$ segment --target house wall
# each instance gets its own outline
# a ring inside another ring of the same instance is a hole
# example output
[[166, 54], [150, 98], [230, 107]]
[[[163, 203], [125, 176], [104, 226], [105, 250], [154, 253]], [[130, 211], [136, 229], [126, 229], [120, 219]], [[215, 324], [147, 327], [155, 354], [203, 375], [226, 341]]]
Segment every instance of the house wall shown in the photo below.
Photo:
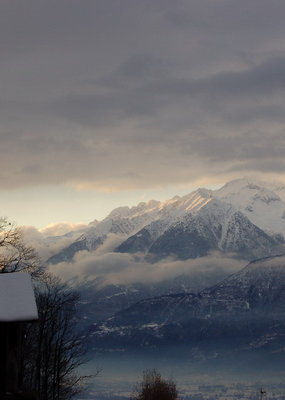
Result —
[[0, 393], [10, 392], [15, 393], [18, 391], [19, 373], [20, 345], [20, 327], [19, 323], [0, 323]]

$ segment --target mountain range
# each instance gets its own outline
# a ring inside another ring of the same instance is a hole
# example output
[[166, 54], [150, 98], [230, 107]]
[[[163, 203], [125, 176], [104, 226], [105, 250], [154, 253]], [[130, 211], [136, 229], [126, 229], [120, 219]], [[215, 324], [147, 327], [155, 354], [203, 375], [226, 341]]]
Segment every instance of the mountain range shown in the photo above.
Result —
[[199, 189], [187, 195], [162, 202], [152, 200], [133, 207], [121, 207], [114, 210], [102, 221], [94, 221], [85, 229], [78, 232], [70, 232], [71, 243], [46, 261], [48, 268], [58, 272], [62, 269], [76, 271], [72, 282], [81, 294], [82, 301], [79, 308], [82, 326], [91, 331], [90, 353], [101, 352], [110, 354], [135, 352], [161, 355], [167, 353], [207, 365], [212, 363], [233, 364], [237, 359], [241, 365], [260, 367], [261, 361], [267, 358], [271, 368], [284, 362], [285, 334], [285, 256], [285, 191], [285, 187], [271, 184], [266, 184], [243, 178], [228, 183], [218, 190]]
[[[168, 201], [162, 202], [152, 200], [147, 203], [141, 203], [135, 207], [121, 207], [114, 210], [101, 222], [94, 221], [82, 232], [72, 232], [68, 234], [72, 239], [72, 243], [46, 261], [50, 269], [58, 271], [63, 267], [75, 271], [74, 284], [82, 296], [82, 310], [87, 326], [106, 318], [138, 301], [155, 296], [179, 293], [196, 293], [203, 289], [216, 283], [244, 265], [248, 261], [283, 253], [285, 229], [285, 191], [284, 187], [258, 183], [248, 179], [239, 179], [228, 183], [218, 190], [199, 189], [183, 197], [176, 196]], [[126, 262], [130, 262], [132, 269], [138, 271], [138, 278], [134, 277], [132, 281], [124, 282], [128, 269], [119, 282], [110, 282], [106, 277], [111, 269], [115, 274]], [[227, 265], [220, 269], [217, 265], [220, 256], [241, 261], [234, 270]], [[142, 261], [147, 274], [157, 270], [155, 281], [141, 279]], [[82, 264], [79, 260], [90, 253], [89, 266], [87, 271], [82, 271]], [[159, 272], [172, 269], [169, 278]], [[180, 259], [184, 262], [182, 273], [177, 264]], [[217, 260], [211, 261], [212, 253], [220, 255]], [[201, 261], [193, 271], [192, 264], [198, 260]], [[104, 247], [111, 237], [113, 245]], [[124, 254], [133, 257], [125, 260]], [[106, 267], [104, 258], [109, 257]], [[96, 265], [100, 265], [99, 272]]]
[[218, 190], [199, 189], [183, 197], [176, 196], [168, 201], [162, 202], [152, 200], [134, 207], [120, 207], [115, 209], [101, 222], [95, 221], [75, 240], [65, 248], [47, 260], [47, 264], [55, 264], [65, 261], [71, 261], [75, 254], [84, 250], [92, 252], [100, 248], [111, 234], [117, 236], [120, 243], [110, 250], [115, 252], [130, 253], [139, 253], [145, 256], [148, 261], [152, 262], [168, 257], [183, 259], [195, 258], [207, 255], [211, 251], [216, 250], [226, 253], [235, 253], [239, 256], [249, 260], [279, 253], [279, 245], [284, 243], [285, 229], [285, 187], [260, 184], [248, 179], [239, 179], [228, 183]]

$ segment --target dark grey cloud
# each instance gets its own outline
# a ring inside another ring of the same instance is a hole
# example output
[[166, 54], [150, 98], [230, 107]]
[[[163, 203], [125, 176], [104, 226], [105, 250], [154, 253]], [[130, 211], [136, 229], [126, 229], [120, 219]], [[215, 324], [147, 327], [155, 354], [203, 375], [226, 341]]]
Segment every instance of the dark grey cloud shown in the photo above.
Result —
[[[144, 64], [144, 58], [132, 59], [124, 65], [108, 79], [103, 77], [102, 82], [107, 81], [107, 88], [102, 94], [72, 94], [57, 100], [54, 105], [54, 110], [68, 119], [83, 125], [111, 125], [145, 116], [151, 118], [158, 117], [161, 112], [170, 107], [180, 114], [180, 106], [183, 114], [186, 106], [195, 124], [195, 115], [191, 114], [192, 109], [196, 114], [196, 104], [204, 114], [204, 118], [218, 116], [223, 123], [243, 124], [260, 119], [281, 119], [284, 123], [284, 107], [281, 101], [285, 95], [285, 57], [271, 59], [250, 68], [234, 72], [223, 72], [198, 79], [177, 78], [169, 74], [157, 75], [151, 73], [152, 59], [148, 59], [148, 68]], [[186, 113], [183, 118], [186, 129], [191, 121]], [[131, 70], [130, 77], [126, 74], [126, 70]], [[108, 86], [108, 81], [112, 82], [112, 88]], [[96, 93], [96, 86], [93, 91]]]
[[184, 182], [206, 176], [218, 176], [257, 172], [281, 175], [284, 170], [285, 60], [284, 24], [285, 6], [284, 1], [246, 0], [204, 0], [175, 2], [166, 0], [135, 2], [131, 0], [86, 0], [82, 2], [75, 0], [3, 0], [0, 4], [0, 171], [1, 187], [14, 187], [53, 183], [92, 184], [98, 188], [125, 188]]

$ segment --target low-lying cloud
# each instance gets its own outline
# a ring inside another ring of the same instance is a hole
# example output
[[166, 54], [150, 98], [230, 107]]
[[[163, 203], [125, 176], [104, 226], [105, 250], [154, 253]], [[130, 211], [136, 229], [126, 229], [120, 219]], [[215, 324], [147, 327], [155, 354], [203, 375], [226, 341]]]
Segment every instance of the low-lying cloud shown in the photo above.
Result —
[[217, 252], [201, 258], [182, 261], [169, 258], [156, 263], [147, 263], [139, 254], [117, 253], [112, 252], [104, 254], [99, 254], [84, 251], [76, 253], [72, 262], [64, 262], [50, 266], [50, 271], [59, 276], [66, 281], [75, 279], [79, 281], [99, 279], [103, 281], [103, 285], [114, 284], [120, 284], [127, 285], [135, 283], [140, 283], [147, 284], [170, 280], [182, 275], [195, 278], [196, 281], [198, 276], [208, 276], [208, 280], [211, 281], [216, 277], [218, 281], [225, 276], [235, 272], [244, 267], [247, 261], [235, 259]]
[[[47, 259], [56, 254], [68, 246], [77, 239], [80, 235], [81, 231], [85, 226], [81, 224], [58, 223], [60, 224], [52, 224], [41, 230], [39, 230], [32, 226], [24, 226], [20, 227], [23, 235], [23, 238], [26, 244], [34, 248], [38, 254], [43, 263], [47, 260]], [[74, 229], [74, 231], [70, 230]], [[70, 233], [69, 235], [66, 233]]]

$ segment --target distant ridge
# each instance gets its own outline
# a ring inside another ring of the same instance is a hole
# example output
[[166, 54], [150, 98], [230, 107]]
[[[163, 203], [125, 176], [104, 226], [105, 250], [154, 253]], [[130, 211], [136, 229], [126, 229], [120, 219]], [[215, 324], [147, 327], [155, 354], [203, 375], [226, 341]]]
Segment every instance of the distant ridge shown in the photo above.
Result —
[[96, 325], [93, 334], [93, 345], [98, 351], [143, 352], [149, 352], [153, 354], [178, 354], [182, 357], [195, 357], [192, 361], [203, 360], [204, 364], [220, 361], [234, 365], [236, 358], [247, 368], [247, 364], [258, 369], [263, 368], [268, 370], [284, 363], [285, 359], [284, 347], [285, 343], [285, 254], [251, 262], [246, 267], [212, 287], [203, 290], [197, 294], [189, 294], [185, 293], [173, 295], [156, 297], [139, 302]]

